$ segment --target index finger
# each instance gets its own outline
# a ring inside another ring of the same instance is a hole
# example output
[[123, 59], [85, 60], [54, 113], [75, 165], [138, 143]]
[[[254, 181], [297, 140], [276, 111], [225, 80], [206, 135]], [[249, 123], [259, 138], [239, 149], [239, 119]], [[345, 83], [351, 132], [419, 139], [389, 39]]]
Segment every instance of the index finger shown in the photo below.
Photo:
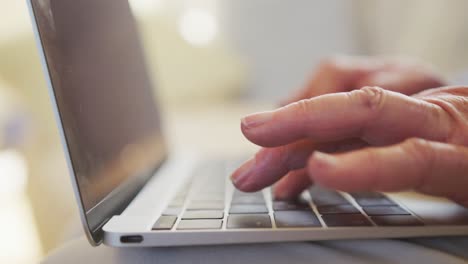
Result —
[[450, 130], [450, 119], [447, 113], [440, 107], [434, 104], [398, 93], [385, 90], [378, 87], [366, 87], [350, 92], [325, 95], [310, 99], [300, 101], [275, 110], [251, 115], [242, 119], [242, 132], [250, 141], [261, 146], [272, 147], [287, 144], [305, 138], [317, 142], [325, 142], [351, 138], [360, 138], [368, 143], [378, 145], [395, 143], [409, 137], [419, 137], [439, 141], [445, 141], [448, 137]]

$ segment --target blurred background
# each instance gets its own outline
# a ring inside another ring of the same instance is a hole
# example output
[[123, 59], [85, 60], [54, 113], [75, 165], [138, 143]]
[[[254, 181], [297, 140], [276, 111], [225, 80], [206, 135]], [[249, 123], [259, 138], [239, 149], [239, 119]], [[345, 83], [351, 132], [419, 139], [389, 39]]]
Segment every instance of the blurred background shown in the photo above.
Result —
[[[234, 1], [222, 0], [131, 0], [131, 6], [139, 23], [149, 62], [158, 85], [158, 92], [170, 125], [182, 131], [187, 123], [197, 122], [195, 117], [177, 124], [170, 124], [171, 117], [182, 111], [199, 113], [216, 110], [220, 111], [227, 106], [236, 106], [246, 113], [248, 108], [243, 105], [271, 105], [292, 91], [301, 87], [321, 58], [331, 54], [402, 55], [415, 57], [432, 63], [450, 79], [468, 68], [468, 21], [465, 16], [468, 9], [468, 1], [458, 0], [443, 1], [437, 0], [362, 0], [296, 1], [268, 0]], [[0, 263], [34, 263], [70, 238], [81, 234], [79, 220], [59, 139], [53, 116], [25, 1], [0, 0], [0, 232], [5, 239], [0, 240]], [[240, 137], [237, 122], [226, 126], [231, 136]]]

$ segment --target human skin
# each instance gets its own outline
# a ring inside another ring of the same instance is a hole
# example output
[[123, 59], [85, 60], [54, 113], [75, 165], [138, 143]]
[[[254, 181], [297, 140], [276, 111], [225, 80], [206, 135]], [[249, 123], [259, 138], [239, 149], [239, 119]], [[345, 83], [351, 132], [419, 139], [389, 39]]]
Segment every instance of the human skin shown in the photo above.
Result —
[[344, 191], [391, 191], [413, 190], [432, 195], [446, 197], [468, 207], [468, 86], [446, 86], [443, 80], [429, 67], [418, 62], [396, 59], [349, 57], [334, 57], [323, 62], [304, 89], [285, 102], [285, 106], [272, 111], [257, 113], [244, 117], [241, 121], [241, 129], [246, 138], [262, 148], [231, 175], [232, 182], [239, 190], [253, 192], [275, 183], [274, 193], [277, 198], [284, 199], [293, 198], [315, 182], [323, 186]]

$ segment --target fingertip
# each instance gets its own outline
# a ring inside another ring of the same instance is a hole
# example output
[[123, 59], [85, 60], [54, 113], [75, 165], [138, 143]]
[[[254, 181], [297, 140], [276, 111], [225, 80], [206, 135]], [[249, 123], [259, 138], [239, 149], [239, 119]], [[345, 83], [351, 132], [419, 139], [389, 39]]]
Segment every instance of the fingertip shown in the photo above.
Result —
[[309, 165], [314, 167], [315, 168], [323, 170], [327, 170], [331, 168], [335, 165], [336, 165], [336, 159], [333, 155], [318, 151], [314, 151], [309, 161]]
[[238, 189], [242, 191], [246, 190], [247, 181], [250, 176], [253, 165], [254, 167], [255, 160], [251, 159], [247, 161], [233, 172], [230, 177], [232, 184]]
[[230, 177], [231, 181], [235, 188], [241, 191], [246, 192], [253, 192], [258, 191], [264, 188], [265, 186], [262, 180], [262, 178], [258, 176], [262, 174], [262, 168], [265, 166], [257, 164], [256, 158], [253, 158], [247, 161], [232, 173]]
[[249, 115], [246, 116], [241, 119], [241, 123], [243, 127], [247, 130], [256, 128], [264, 125], [268, 123], [272, 120], [274, 115], [274, 111], [263, 111], [265, 112], [260, 112]]
[[246, 125], [245, 117], [241, 119], [241, 131], [245, 138], [246, 138], [250, 141], [254, 143], [256, 143], [255, 140], [256, 139], [255, 134], [255, 133]]
[[276, 128], [266, 125], [262, 127], [249, 127], [243, 119], [241, 121], [241, 131], [245, 138], [251, 142], [259, 146], [271, 148], [272, 147], [276, 147], [281, 145], [285, 142], [282, 141], [278, 142], [278, 137], [272, 137], [272, 132]]
[[260, 126], [264, 125], [262, 124], [257, 123], [254, 119], [256, 114], [252, 114], [254, 115], [247, 116], [242, 118], [240, 124], [241, 122], [241, 131], [245, 138], [247, 139], [251, 142], [257, 145], [265, 147], [274, 147], [275, 145], [270, 142], [269, 136], [265, 134], [265, 130]]

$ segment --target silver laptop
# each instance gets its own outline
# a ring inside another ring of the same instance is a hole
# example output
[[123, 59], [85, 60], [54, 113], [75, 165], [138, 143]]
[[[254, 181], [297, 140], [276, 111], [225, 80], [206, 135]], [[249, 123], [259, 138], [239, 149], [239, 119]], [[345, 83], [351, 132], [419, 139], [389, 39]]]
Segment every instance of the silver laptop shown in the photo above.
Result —
[[410, 193], [385, 194], [381, 193], [342, 193], [314, 186], [295, 201], [274, 201], [269, 189], [254, 193], [243, 193], [235, 190], [227, 179], [236, 164], [222, 159], [208, 160], [196, 156], [168, 152], [161, 130], [158, 107], [154, 94], [154, 87], [145, 64], [145, 58], [135, 22], [127, 0], [29, 0], [31, 14], [57, 120], [84, 229], [92, 245], [104, 244], [117, 247], [144, 246], [171, 246], [363, 238], [385, 238], [450, 235], [468, 235], [468, 210], [447, 200]]

